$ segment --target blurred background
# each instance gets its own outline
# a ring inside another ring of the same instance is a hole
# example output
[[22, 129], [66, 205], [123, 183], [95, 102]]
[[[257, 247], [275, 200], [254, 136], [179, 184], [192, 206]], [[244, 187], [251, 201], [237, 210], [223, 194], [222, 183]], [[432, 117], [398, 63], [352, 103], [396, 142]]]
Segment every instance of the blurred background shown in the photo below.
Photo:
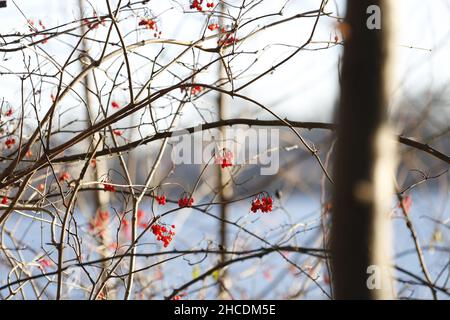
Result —
[[[69, 140], [94, 123], [114, 113], [113, 101], [123, 108], [130, 102], [127, 62], [131, 65], [133, 89], [137, 100], [173, 85], [203, 68], [190, 82], [218, 86], [226, 90], [240, 89], [239, 94], [255, 100], [283, 119], [302, 122], [332, 123], [339, 98], [339, 73], [343, 49], [343, 37], [340, 26], [345, 13], [346, 1], [327, 1], [323, 15], [317, 21], [318, 0], [225, 1], [221, 12], [192, 10], [189, 0], [169, 1], [123, 1], [117, 19], [123, 39], [112, 29], [106, 54], [121, 50], [121, 39], [127, 45], [149, 42], [129, 49], [128, 62], [118, 53], [70, 89], [54, 115], [50, 146], [55, 147]], [[150, 190], [140, 205], [147, 218], [173, 210], [164, 217], [164, 223], [176, 225], [176, 235], [168, 248], [164, 248], [149, 231], [139, 240], [137, 262], [133, 299], [161, 299], [216, 265], [221, 259], [219, 254], [147, 254], [175, 250], [220, 250], [221, 206], [217, 198], [227, 196], [226, 250], [250, 250], [277, 245], [322, 248], [323, 234], [329, 227], [330, 186], [318, 164], [289, 128], [277, 126], [280, 141], [273, 151], [279, 155], [280, 169], [275, 175], [261, 176], [259, 164], [240, 164], [221, 170], [211, 163], [174, 165], [171, 160], [174, 141], [170, 139], [152, 181]], [[93, 23], [109, 13], [104, 1], [11, 1], [0, 12], [0, 98], [2, 102], [2, 142], [17, 132], [22, 114], [25, 136], [38, 128], [36, 117], [42, 118], [51, 106], [60, 80], [64, 89], [86, 66], [80, 60], [91, 62], [101, 56], [111, 23], [108, 19], [91, 29], [80, 46], [80, 16]], [[395, 62], [392, 72], [394, 89], [390, 94], [390, 118], [397, 134], [416, 139], [446, 154], [450, 152], [449, 113], [450, 0], [397, 0]], [[327, 299], [330, 292], [329, 274], [323, 259], [287, 250], [235, 263], [196, 282], [179, 293], [183, 299]], [[447, 299], [450, 273], [449, 230], [449, 185], [448, 164], [419, 150], [399, 144], [397, 185], [412, 201], [409, 215], [415, 225], [431, 276], [442, 289], [438, 298]], [[117, 187], [116, 193], [107, 193], [95, 183], [107, 180], [119, 185], [128, 186], [119, 158], [115, 154], [98, 158], [79, 194], [70, 227], [65, 259], [66, 265], [120, 254], [131, 240], [121, 225], [123, 216], [130, 217], [131, 199], [125, 188]], [[274, 115], [248, 100], [227, 96], [203, 86], [198, 93], [178, 88], [111, 126], [119, 135], [104, 130], [104, 150], [170, 130], [183, 129], [223, 119], [241, 118], [274, 120]], [[53, 299], [56, 287], [54, 274], [14, 285], [14, 294], [8, 290], [8, 281], [56, 271], [57, 251], [51, 240], [51, 218], [37, 211], [13, 212], [2, 230], [0, 261], [0, 295], [6, 299]], [[414, 276], [422, 274], [414, 246], [394, 196], [391, 213], [394, 231], [394, 275], [398, 298], [430, 298], [429, 289]], [[62, 184], [62, 191], [48, 167], [36, 173], [23, 198], [27, 205], [37, 205], [62, 216], [62, 201], [71, 194], [69, 185]], [[157, 140], [122, 153], [134, 186], [142, 186], [158, 155], [163, 140]], [[112, 266], [100, 263], [67, 269], [63, 299], [92, 299], [92, 280], [99, 276], [99, 269]], [[299, 129], [300, 134], [318, 149], [318, 154], [329, 170], [335, 139], [334, 131], [323, 129]], [[239, 39], [221, 53], [225, 55], [221, 63], [216, 52], [206, 50], [217, 46], [218, 30], [208, 30], [210, 24], [219, 24]], [[268, 192], [274, 200], [273, 212], [265, 214], [252, 214], [250, 208], [253, 196], [262, 191]], [[128, 268], [124, 260], [104, 294], [108, 298], [121, 298], [124, 290], [123, 276]], [[103, 238], [90, 230], [89, 223], [97, 216], [100, 206], [109, 212], [108, 234]], [[194, 189], [195, 204], [203, 204], [200, 211], [189, 207], [175, 211], [177, 199]], [[56, 163], [53, 170], [77, 176], [85, 162]], [[58, 155], [63, 157], [86, 152], [92, 140], [86, 138]], [[43, 151], [39, 143], [33, 146], [33, 155], [18, 166], [25, 169]], [[3, 143], [2, 170], [11, 163], [13, 151]], [[168, 203], [164, 208], [153, 201], [154, 192], [167, 195]], [[157, 27], [151, 30], [138, 24], [143, 18], [155, 21]], [[47, 37], [48, 41], [16, 51], [5, 49], [18, 48]], [[228, 179], [224, 191], [217, 187], [219, 179]], [[207, 135], [218, 135], [218, 129], [205, 130]], [[114, 10], [120, 2], [110, 1]], [[45, 184], [44, 190], [36, 191], [40, 184]], [[240, 255], [229, 254], [226, 258], [233, 259]], [[201, 48], [189, 47], [197, 41]], [[4, 115], [11, 107], [13, 116]], [[25, 82], [20, 77], [32, 74]], [[23, 35], [38, 31], [33, 37]], [[247, 125], [232, 127], [247, 129]], [[64, 66], [63, 76], [58, 72]]]

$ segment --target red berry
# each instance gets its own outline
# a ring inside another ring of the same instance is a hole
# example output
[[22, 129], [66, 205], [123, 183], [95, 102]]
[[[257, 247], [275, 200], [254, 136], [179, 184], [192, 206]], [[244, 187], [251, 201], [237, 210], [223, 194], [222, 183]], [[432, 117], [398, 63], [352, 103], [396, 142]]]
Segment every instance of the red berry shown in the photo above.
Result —
[[252, 201], [251, 209], [250, 210], [254, 213], [255, 213], [259, 210], [264, 213], [273, 211], [273, 199], [268, 195], [266, 196], [258, 195], [257, 198]]
[[63, 172], [59, 177], [59, 181], [66, 181], [70, 179], [70, 174], [67, 172]]
[[115, 101], [114, 100], [111, 104], [112, 108], [118, 109], [119, 107], [120, 109], [120, 105]]
[[201, 92], [202, 91], [202, 87], [198, 85], [197, 85], [192, 88], [191, 89], [191, 94], [194, 95], [195, 95]]
[[15, 139], [13, 138], [8, 138], [5, 143], [6, 146], [9, 150], [15, 143]]
[[215, 162], [216, 164], [220, 164], [222, 168], [225, 168], [233, 165], [232, 163], [233, 153], [229, 150], [225, 148], [221, 151], [221, 153], [215, 157]]
[[212, 31], [213, 31], [220, 28], [221, 27], [217, 24], [213, 23], [214, 24], [210, 24], [208, 27], [209, 30]]
[[113, 134], [117, 136], [122, 136], [123, 132], [124, 131], [118, 130], [113, 130]]
[[162, 196], [156, 196], [155, 198], [157, 201], [159, 205], [165, 205], [166, 203], [166, 198], [163, 194]]
[[156, 23], [154, 20], [150, 19], [148, 19], [142, 18], [138, 24], [140, 26], [145, 26], [147, 29], [152, 30], [157, 30]]
[[[202, 6], [201, 5], [203, 1], [204, 0], [193, 0], [192, 4], [190, 6], [191, 9], [195, 9], [200, 12], [204, 11], [203, 10]], [[208, 3], [207, 6], [208, 8]]]
[[48, 259], [44, 258], [43, 258], [38, 261], [38, 262], [41, 266], [43, 268], [51, 267], [52, 265], [52, 261]]
[[106, 191], [115, 192], [116, 190], [115, 191], [115, 186], [112, 185], [107, 183], [103, 183], [104, 187], [105, 192]]
[[108, 221], [109, 219], [109, 212], [107, 211], [99, 211], [99, 212], [98, 216], [100, 221], [103, 222]]
[[108, 223], [110, 218], [109, 212], [107, 211], [98, 211], [94, 219], [90, 222], [89, 223], [89, 229], [92, 230], [97, 230], [99, 233], [100, 237], [103, 237], [105, 232], [105, 227]]
[[185, 207], [189, 207], [193, 205], [194, 199], [195, 198], [191, 197], [184, 196], [178, 200], [178, 204], [180, 208]]
[[143, 221], [145, 218], [145, 213], [144, 211], [139, 209], [137, 215], [137, 222], [138, 226], [142, 228], [146, 228], [148, 226], [147, 223], [143, 222]]
[[175, 234], [172, 230], [168, 229], [165, 225], [155, 224], [151, 226], [152, 233], [156, 236], [157, 241], [159, 241], [163, 242], [163, 247], [167, 247], [173, 239], [173, 237]]
[[[237, 42], [239, 40], [229, 33], [222, 38], [223, 39], [218, 40], [218, 45], [221, 46], [228, 46], [233, 44]], [[224, 32], [224, 30], [221, 31]]]

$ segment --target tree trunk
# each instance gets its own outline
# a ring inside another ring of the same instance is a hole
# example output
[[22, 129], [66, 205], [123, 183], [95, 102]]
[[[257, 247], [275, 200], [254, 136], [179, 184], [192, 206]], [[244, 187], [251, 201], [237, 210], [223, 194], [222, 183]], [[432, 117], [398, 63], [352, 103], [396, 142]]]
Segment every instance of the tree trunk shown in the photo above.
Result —
[[[388, 54], [391, 48], [388, 44], [390, 23], [388, 21], [390, 0], [348, 0], [346, 22], [342, 24], [345, 45], [342, 72], [341, 99], [338, 114], [338, 138], [335, 165], [334, 205], [331, 246], [333, 286], [336, 299], [389, 299], [393, 297], [393, 290], [389, 276], [390, 254], [390, 224], [389, 215], [393, 192], [394, 173], [395, 163], [393, 139], [389, 136], [387, 121]], [[371, 16], [367, 11], [374, 4], [381, 9], [381, 29], [369, 29], [367, 23]]]
[[[232, 197], [232, 187], [230, 184], [231, 177], [229, 172], [226, 168], [222, 169], [220, 165], [217, 165], [217, 179], [218, 201], [221, 203], [219, 207], [221, 220], [219, 224], [219, 243], [223, 251], [228, 249], [227, 234], [227, 223], [224, 221], [228, 219], [228, 206], [227, 201]], [[226, 96], [223, 92], [218, 92], [217, 101], [218, 120], [222, 120], [226, 118]], [[228, 294], [225, 289], [228, 284], [228, 279], [226, 270], [221, 270], [219, 282], [220, 280], [218, 295], [218, 299], [224, 299], [228, 297]], [[218, 77], [219, 83], [227, 77], [224, 65], [225, 61], [224, 60], [219, 63], [218, 72]], [[226, 144], [226, 132], [225, 127], [220, 127], [221, 137], [225, 140], [220, 142], [225, 146]], [[219, 3], [215, 9], [223, 14], [225, 10], [224, 3]], [[224, 26], [225, 20], [222, 14], [219, 18], [218, 23], [221, 27]], [[220, 256], [220, 263], [224, 263], [228, 256], [223, 252]]]
[[[86, 104], [86, 114], [88, 126], [90, 126], [96, 117], [94, 108], [95, 104], [95, 96], [89, 91], [92, 87], [92, 74], [87, 74], [84, 80], [84, 92]], [[95, 209], [93, 216], [94, 220], [97, 212], [108, 211], [108, 207], [110, 200], [109, 193], [102, 190], [100, 190], [95, 193], [95, 202], [92, 209]], [[110, 236], [108, 230], [106, 229], [102, 233], [103, 236], [99, 241], [100, 248], [99, 253], [102, 258], [108, 258], [108, 243]], [[101, 175], [107, 172], [107, 168], [106, 159], [102, 159], [102, 161], [97, 161], [93, 173], [95, 181], [100, 181]], [[89, 42], [86, 37], [82, 39], [80, 46], [81, 52], [89, 56]], [[91, 146], [94, 147], [101, 138], [100, 134], [97, 132], [91, 136]], [[84, 0], [79, 0], [80, 19], [83, 24], [84, 10]], [[85, 34], [87, 27], [84, 25], [81, 26], [81, 35]], [[102, 140], [98, 146], [98, 150], [102, 150], [104, 145]], [[104, 269], [107, 269], [108, 264], [106, 261], [102, 264]], [[104, 280], [106, 272], [104, 272], [101, 279]], [[81, 66], [84, 70], [85, 66], [81, 62]], [[108, 298], [114, 298], [111, 294]]]

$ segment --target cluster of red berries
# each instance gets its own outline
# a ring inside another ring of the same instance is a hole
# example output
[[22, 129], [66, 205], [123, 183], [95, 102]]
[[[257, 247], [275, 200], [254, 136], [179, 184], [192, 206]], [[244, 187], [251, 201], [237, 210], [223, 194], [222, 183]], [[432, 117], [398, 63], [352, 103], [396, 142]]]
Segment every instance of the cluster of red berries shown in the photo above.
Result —
[[140, 22], [137, 24], [140, 26], [145, 26], [146, 29], [155, 31], [154, 36], [159, 38], [162, 33], [161, 31], [158, 31], [158, 27], [155, 20], [151, 19], [141, 18]]
[[145, 213], [144, 211], [139, 209], [137, 213], [137, 222], [138, 226], [142, 228], [146, 228], [148, 225], [145, 221], [144, 223], [145, 217]]
[[229, 150], [225, 148], [224, 148], [221, 153], [215, 157], [215, 164], [220, 164], [222, 169], [233, 165], [232, 161], [233, 157], [233, 153]]
[[[37, 29], [34, 25], [34, 21], [30, 19], [26, 22], [28, 22], [28, 27], [30, 32], [36, 32], [37, 30]], [[39, 19], [38, 23], [42, 30], [45, 30], [46, 28], [41, 19], [40, 21]], [[48, 42], [48, 39], [44, 34], [42, 42], [44, 44]]]
[[103, 183], [104, 189], [104, 191], [114, 192], [116, 191], [115, 186], [108, 183]]
[[202, 5], [201, 5], [203, 1], [204, 0], [193, 0], [192, 4], [190, 5], [190, 9], [196, 9], [201, 12], [202, 11], [203, 11]]
[[[36, 32], [38, 31], [36, 27], [34, 25], [34, 21], [30, 19], [28, 21], [28, 28], [30, 31], [31, 32]], [[45, 30], [45, 26], [41, 19], [40, 21], [39, 19], [38, 23], [42, 30]], [[48, 37], [44, 35], [42, 37], [42, 43], [47, 43], [48, 41]]]
[[237, 42], [239, 40], [229, 33], [225, 35], [223, 39], [219, 39], [218, 41], [218, 45], [222, 47], [223, 46], [228, 46], [233, 44]]
[[160, 196], [156, 195], [158, 196], [155, 196], [155, 198], [159, 205], [165, 205], [166, 203], [166, 199], [165, 195]]
[[[190, 5], [190, 9], [195, 9], [200, 12], [204, 11], [202, 6], [203, 0], [193, 0], [192, 4]], [[207, 2], [206, 5], [207, 8], [214, 8], [214, 2]]]
[[106, 222], [108, 222], [109, 218], [109, 212], [107, 211], [99, 211], [96, 220], [97, 220], [96, 225], [98, 226], [105, 223]]
[[9, 117], [13, 115], [13, 109], [11, 108], [9, 108], [5, 113], [4, 115], [7, 117]]
[[14, 138], [8, 138], [7, 140], [6, 138], [5, 144], [8, 149], [10, 149], [15, 143], [16, 142]]
[[201, 86], [197, 85], [191, 88], [191, 94], [194, 95], [195, 95], [201, 92], [203, 88]]
[[180, 88], [180, 90], [181, 92], [190, 91], [191, 94], [194, 95], [198, 94], [203, 90], [202, 86], [198, 85], [192, 86], [181, 85]]
[[7, 196], [3, 196], [1, 202], [1, 204], [5, 205], [8, 204], [8, 200]]
[[191, 207], [193, 205], [194, 199], [193, 197], [188, 197], [187, 195], [183, 195], [178, 201], [178, 204], [180, 208], [187, 207]]
[[208, 29], [211, 31], [213, 31], [220, 28], [219, 24], [215, 23], [210, 23], [212, 24], [208, 25]]
[[105, 232], [105, 227], [108, 222], [109, 222], [110, 216], [108, 211], [98, 211], [96, 217], [89, 224], [89, 229], [91, 230], [95, 230], [99, 231], [100, 238], [101, 237], [103, 237]]
[[88, 19], [87, 18], [83, 19], [83, 21], [86, 25], [88, 29], [98, 29], [99, 25], [105, 26], [105, 20], [104, 18], [100, 20], [99, 20], [97, 15], [94, 11], [94, 17], [97, 18], [97, 21], [92, 21], [92, 22]]
[[201, 12], [202, 10], [203, 12], [202, 4], [203, 0], [193, 0], [192, 4], [190, 5], [190, 9], [195, 9]]
[[121, 224], [123, 228], [122, 230], [126, 233], [128, 233], [129, 229], [129, 222], [128, 220], [124, 218], [121, 222]]
[[53, 264], [51, 260], [45, 258], [41, 258], [43, 259], [38, 260], [38, 262], [42, 268], [45, 268], [43, 269], [53, 266]]
[[67, 172], [62, 172], [59, 177], [59, 181], [61, 182], [68, 181], [70, 178], [70, 174]]
[[252, 201], [251, 210], [254, 214], [255, 213], [259, 210], [260, 210], [264, 213], [271, 212], [273, 208], [273, 199], [267, 194], [262, 194], [255, 197], [257, 198]]
[[146, 26], [144, 27], [150, 30], [157, 30], [157, 26], [155, 21], [151, 19], [148, 19], [142, 18], [138, 24], [140, 26]]
[[226, 158], [222, 159], [222, 161], [221, 165], [222, 169], [227, 167], [232, 166], [232, 164], [231, 160], [225, 159]]
[[174, 234], [176, 233], [171, 229], [175, 229], [175, 225], [172, 225], [171, 227], [159, 224], [155, 224], [151, 226], [152, 233], [155, 235], [157, 240], [163, 242], [163, 247], [167, 247], [173, 239]]

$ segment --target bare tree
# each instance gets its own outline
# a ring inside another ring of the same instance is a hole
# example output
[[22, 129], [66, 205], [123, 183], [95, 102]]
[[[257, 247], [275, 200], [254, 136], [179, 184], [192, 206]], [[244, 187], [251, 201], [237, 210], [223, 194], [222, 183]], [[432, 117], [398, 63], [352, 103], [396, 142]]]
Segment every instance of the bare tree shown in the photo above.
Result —
[[[65, 14], [56, 13], [49, 20], [29, 3], [14, 1], [0, 15], [6, 22], [0, 26], [0, 299], [221, 299], [448, 298], [448, 217], [444, 205], [434, 206], [437, 196], [444, 198], [448, 185], [449, 156], [447, 150], [448, 123], [443, 112], [445, 90], [419, 94], [431, 98], [414, 118], [401, 108], [388, 120], [405, 126], [390, 132], [387, 116], [387, 67], [390, 55], [387, 1], [350, 1], [345, 23], [339, 12], [342, 1], [181, 0], [92, 1], [64, 0]], [[336, 123], [324, 120], [332, 106], [315, 105], [316, 97], [336, 98], [325, 90], [338, 89], [339, 55], [345, 45], [341, 105]], [[375, 4], [382, 8], [382, 30], [367, 30], [368, 6]], [[401, 227], [394, 258], [390, 254], [389, 223]], [[371, 273], [370, 266], [380, 267], [381, 275]], [[314, 108], [308, 120], [303, 109]], [[401, 166], [394, 171], [396, 153]], [[18, 15], [8, 20], [9, 11]], [[334, 205], [329, 189], [333, 185]]]

